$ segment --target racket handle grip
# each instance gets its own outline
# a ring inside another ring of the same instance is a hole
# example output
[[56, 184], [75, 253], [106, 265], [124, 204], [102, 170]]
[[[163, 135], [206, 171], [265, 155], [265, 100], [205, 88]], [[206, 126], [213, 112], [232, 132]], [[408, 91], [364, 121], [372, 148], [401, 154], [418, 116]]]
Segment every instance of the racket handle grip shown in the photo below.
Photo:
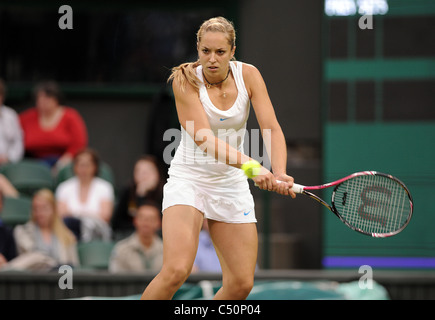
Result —
[[299, 184], [294, 183], [291, 189], [293, 191], [296, 193], [302, 193], [304, 188], [304, 186]]
[[[293, 191], [296, 193], [302, 193], [304, 188], [304, 186], [299, 184], [293, 183], [293, 185], [291, 189]], [[279, 183], [283, 182], [279, 180], [275, 180]]]

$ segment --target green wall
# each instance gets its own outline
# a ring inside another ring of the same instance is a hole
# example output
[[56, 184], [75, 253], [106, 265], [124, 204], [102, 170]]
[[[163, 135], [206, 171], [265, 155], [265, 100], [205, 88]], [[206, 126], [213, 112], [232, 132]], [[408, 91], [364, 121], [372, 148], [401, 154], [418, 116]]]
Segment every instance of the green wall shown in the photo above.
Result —
[[[435, 257], [435, 233], [433, 229], [435, 225], [435, 203], [432, 199], [435, 195], [435, 123], [383, 124], [328, 124], [325, 128], [324, 176], [326, 181], [333, 181], [342, 177], [358, 171], [372, 170], [392, 174], [405, 183], [410, 190], [413, 197], [415, 208], [412, 220], [406, 229], [400, 234], [390, 238], [380, 239], [373, 238], [359, 234], [345, 227], [333, 214], [326, 210], [324, 214], [324, 256], [424, 256]], [[325, 191], [325, 196], [331, 193]]]

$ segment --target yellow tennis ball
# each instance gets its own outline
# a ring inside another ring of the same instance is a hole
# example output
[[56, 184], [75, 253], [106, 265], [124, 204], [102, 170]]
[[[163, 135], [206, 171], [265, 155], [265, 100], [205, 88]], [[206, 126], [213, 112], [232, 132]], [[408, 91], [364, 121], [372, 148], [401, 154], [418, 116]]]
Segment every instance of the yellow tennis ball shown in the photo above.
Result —
[[241, 167], [247, 177], [252, 179], [253, 178], [257, 176], [260, 172], [261, 164], [255, 160], [252, 160], [245, 162]]

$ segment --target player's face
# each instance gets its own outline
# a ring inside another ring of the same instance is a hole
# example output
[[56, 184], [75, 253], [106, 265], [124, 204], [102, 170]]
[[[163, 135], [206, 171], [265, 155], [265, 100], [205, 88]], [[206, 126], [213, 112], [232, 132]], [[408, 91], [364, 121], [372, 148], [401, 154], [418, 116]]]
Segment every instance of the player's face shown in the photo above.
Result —
[[228, 70], [229, 62], [234, 55], [235, 47], [232, 50], [225, 33], [219, 32], [213, 32], [209, 31], [204, 34], [201, 40], [197, 47], [200, 62], [203, 67], [203, 72], [211, 78], [216, 78], [225, 77]]

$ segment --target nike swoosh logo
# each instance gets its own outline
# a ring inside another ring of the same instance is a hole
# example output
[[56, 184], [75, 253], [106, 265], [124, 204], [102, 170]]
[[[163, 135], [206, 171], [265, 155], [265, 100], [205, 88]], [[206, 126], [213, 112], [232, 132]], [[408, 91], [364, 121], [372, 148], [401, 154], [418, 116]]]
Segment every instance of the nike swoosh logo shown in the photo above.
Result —
[[244, 214], [244, 216], [250, 215], [248, 214], [252, 211], [249, 211], [247, 212], [242, 213]]
[[224, 121], [230, 118], [220, 118], [220, 121]]

